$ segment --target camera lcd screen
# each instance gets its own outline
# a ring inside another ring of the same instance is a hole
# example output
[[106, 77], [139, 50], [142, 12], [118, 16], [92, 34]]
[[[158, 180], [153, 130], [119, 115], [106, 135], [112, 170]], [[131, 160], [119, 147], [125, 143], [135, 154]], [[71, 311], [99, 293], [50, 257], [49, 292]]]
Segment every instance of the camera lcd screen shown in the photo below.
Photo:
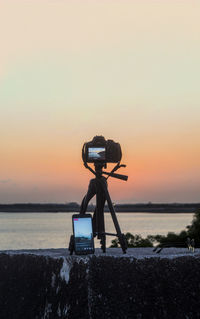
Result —
[[94, 251], [93, 231], [92, 228], [92, 219], [90, 215], [80, 216], [75, 216], [77, 215], [73, 216], [73, 225], [75, 244], [75, 252], [78, 254], [82, 254], [93, 253]]
[[106, 160], [105, 152], [106, 153], [105, 147], [89, 147], [88, 150], [88, 160], [93, 161], [97, 160], [104, 161]]

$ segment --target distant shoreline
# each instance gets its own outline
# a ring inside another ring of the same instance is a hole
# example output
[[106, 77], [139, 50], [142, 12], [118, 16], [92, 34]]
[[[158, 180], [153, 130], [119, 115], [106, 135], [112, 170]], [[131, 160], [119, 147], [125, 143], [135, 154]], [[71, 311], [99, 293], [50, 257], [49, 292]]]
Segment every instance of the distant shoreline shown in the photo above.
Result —
[[[194, 213], [198, 209], [200, 209], [200, 203], [168, 203], [170, 204], [162, 203], [142, 203], [140, 204], [116, 204], [115, 207], [116, 212], [133, 213], [190, 213]], [[65, 213], [70, 212], [80, 212], [80, 204], [72, 202], [74, 203], [60, 204], [53, 204], [49, 203], [49, 204], [30, 203], [10, 204], [0, 204], [0, 212], [13, 213], [21, 213], [25, 212], [30, 213], [53, 212], [51, 213], [61, 212]], [[93, 205], [88, 205], [87, 212], [93, 212], [96, 206]], [[109, 211], [107, 206], [105, 206], [105, 212]]]

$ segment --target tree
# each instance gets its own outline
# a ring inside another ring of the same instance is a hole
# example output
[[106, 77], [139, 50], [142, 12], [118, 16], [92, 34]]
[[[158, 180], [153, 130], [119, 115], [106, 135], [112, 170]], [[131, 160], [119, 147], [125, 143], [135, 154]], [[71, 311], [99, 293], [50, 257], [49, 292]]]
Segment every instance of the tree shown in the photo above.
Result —
[[187, 231], [188, 237], [196, 239], [195, 240], [195, 242], [200, 242], [200, 209], [199, 209], [195, 212], [192, 222], [192, 224], [187, 226]]

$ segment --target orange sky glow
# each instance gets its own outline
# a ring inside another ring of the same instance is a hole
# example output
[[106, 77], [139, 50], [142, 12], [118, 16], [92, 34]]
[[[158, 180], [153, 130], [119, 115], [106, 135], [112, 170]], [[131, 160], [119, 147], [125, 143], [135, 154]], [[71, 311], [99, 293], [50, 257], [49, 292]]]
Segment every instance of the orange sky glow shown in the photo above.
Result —
[[112, 139], [121, 144], [123, 154], [121, 163], [128, 164], [126, 168], [121, 169], [121, 173], [130, 176], [127, 182], [110, 178], [109, 185], [110, 192], [114, 202], [199, 202], [200, 178], [200, 93], [199, 89], [200, 77], [200, 45], [199, 38], [200, 22], [199, 15], [200, 5], [199, 1], [176, 0], [172, 1], [145, 0], [127, 1], [88, 1], [21, 0], [17, 1], [0, 1], [0, 35], [1, 39], [0, 62], [0, 135], [1, 139], [0, 158], [0, 203], [29, 202], [80, 202], [87, 189], [91, 173], [84, 168], [81, 157], [82, 144], [97, 135], [104, 135], [106, 139]]

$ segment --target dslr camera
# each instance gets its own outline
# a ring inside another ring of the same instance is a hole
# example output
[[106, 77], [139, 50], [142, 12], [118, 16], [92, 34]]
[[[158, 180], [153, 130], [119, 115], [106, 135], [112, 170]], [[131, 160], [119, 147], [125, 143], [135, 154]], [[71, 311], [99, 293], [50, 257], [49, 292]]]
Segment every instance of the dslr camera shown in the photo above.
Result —
[[121, 161], [122, 153], [120, 144], [115, 142], [114, 141], [109, 139], [107, 140], [102, 136], [95, 136], [91, 141], [84, 143], [82, 150], [82, 158], [84, 163], [117, 163]]

